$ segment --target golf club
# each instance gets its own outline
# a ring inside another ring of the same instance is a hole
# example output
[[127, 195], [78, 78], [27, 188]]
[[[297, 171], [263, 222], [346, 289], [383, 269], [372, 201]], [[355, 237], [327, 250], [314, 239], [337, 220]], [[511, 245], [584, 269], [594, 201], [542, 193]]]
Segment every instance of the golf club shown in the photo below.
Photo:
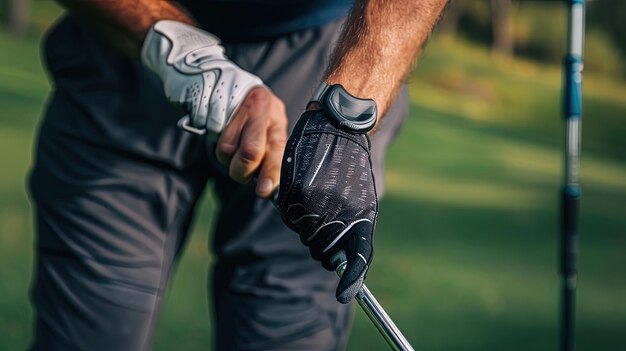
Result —
[[[355, 299], [372, 322], [376, 327], [392, 349], [398, 351], [413, 351], [414, 349], [384, 310], [364, 283]], [[331, 262], [335, 269], [337, 274], [341, 277], [347, 264], [347, 260], [344, 252], [340, 251], [331, 258]]]

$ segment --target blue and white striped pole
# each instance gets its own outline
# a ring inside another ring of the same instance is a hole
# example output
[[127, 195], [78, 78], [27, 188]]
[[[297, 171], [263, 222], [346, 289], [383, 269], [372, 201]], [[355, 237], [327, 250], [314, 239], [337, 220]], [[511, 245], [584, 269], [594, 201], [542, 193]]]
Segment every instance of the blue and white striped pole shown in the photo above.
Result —
[[585, 24], [585, 0], [566, 0], [569, 8], [568, 35], [567, 53], [564, 58], [563, 114], [566, 122], [564, 170], [564, 183], [561, 193], [561, 272], [562, 276], [561, 335], [561, 351], [574, 351], [575, 319], [575, 297], [577, 274], [577, 248], [578, 218], [581, 194], [579, 178], [581, 142], [582, 100], [582, 78]]

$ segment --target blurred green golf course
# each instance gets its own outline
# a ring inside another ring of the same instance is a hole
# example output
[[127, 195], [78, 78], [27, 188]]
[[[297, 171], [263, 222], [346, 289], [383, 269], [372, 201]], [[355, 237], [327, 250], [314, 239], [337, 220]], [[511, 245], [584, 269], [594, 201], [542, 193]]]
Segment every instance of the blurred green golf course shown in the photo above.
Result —
[[[558, 193], [562, 175], [563, 120], [560, 114], [561, 67], [492, 56], [488, 49], [460, 40], [437, 36], [430, 43], [410, 79], [411, 117], [387, 156], [387, 192], [381, 207], [376, 236], [376, 257], [366, 283], [417, 350], [555, 350], [557, 346], [559, 301], [558, 252]], [[583, 154], [581, 163], [582, 205], [580, 224], [579, 287], [577, 297], [577, 342], [579, 350], [623, 350], [626, 315], [626, 83], [607, 76], [585, 74], [584, 85]], [[20, 350], [27, 347], [31, 333], [32, 311], [27, 297], [32, 271], [33, 223], [25, 182], [30, 166], [35, 135], [50, 85], [40, 63], [38, 36], [16, 39], [0, 34], [0, 350]], [[186, 251], [172, 282], [155, 335], [155, 350], [207, 350], [211, 344], [211, 320], [206, 291], [211, 258], [209, 246], [210, 218], [214, 207], [209, 193], [196, 213], [196, 221]], [[384, 350], [387, 346], [361, 311], [357, 310], [349, 350]], [[35, 15], [44, 24], [48, 17]]]

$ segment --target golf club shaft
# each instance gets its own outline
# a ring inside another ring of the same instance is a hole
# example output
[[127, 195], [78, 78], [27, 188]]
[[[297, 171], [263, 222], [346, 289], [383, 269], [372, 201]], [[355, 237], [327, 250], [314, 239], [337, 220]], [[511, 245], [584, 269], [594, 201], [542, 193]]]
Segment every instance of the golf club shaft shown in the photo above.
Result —
[[585, 0], [566, 0], [569, 6], [568, 37], [567, 53], [564, 58], [564, 74], [563, 113], [566, 124], [565, 141], [564, 174], [564, 183], [561, 193], [561, 264], [562, 286], [561, 325], [561, 338], [560, 347], [562, 351], [572, 351], [574, 347], [575, 323], [575, 297], [577, 274], [577, 249], [578, 217], [581, 192], [579, 182], [581, 139], [582, 102], [582, 80], [584, 37], [585, 7]]
[[[395, 324], [387, 314], [364, 283], [355, 299], [368, 317], [376, 327], [392, 349], [398, 351], [413, 351], [413, 348]], [[332, 260], [335, 264], [337, 273], [340, 277], [343, 273], [347, 262], [343, 251], [335, 255]]]

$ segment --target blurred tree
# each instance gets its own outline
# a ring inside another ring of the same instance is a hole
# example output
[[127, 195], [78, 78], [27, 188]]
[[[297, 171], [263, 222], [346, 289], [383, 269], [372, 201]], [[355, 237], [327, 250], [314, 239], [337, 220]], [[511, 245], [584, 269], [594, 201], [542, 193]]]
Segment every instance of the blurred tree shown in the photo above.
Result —
[[491, 0], [492, 26], [492, 50], [494, 53], [509, 57], [513, 56], [514, 48], [514, 32], [513, 9], [514, 4], [512, 0]]
[[456, 35], [460, 29], [462, 35], [474, 41], [481, 42], [491, 46], [494, 53], [509, 57], [513, 56], [515, 44], [514, 17], [514, 12], [516, 4], [513, 0], [484, 0], [480, 1], [458, 0], [451, 0], [441, 27], [441, 31], [451, 35]]
[[[566, 48], [567, 19], [567, 4], [564, 0], [539, 1], [498, 0], [451, 0], [439, 29], [443, 33], [453, 36], [461, 36], [475, 43], [491, 47], [494, 53], [506, 56], [516, 56], [556, 65], [560, 64]], [[626, 79], [626, 37], [626, 0], [587, 0], [588, 9], [585, 50], [585, 71], [598, 73]]]
[[457, 0], [450, 6], [455, 6], [462, 3], [462, 11], [458, 11], [458, 35], [462, 36], [472, 41], [490, 46], [492, 39], [491, 30], [491, 13], [489, 0], [475, 1], [461, 0]]
[[592, 1], [588, 3], [588, 25], [600, 27], [609, 35], [613, 42], [618, 48], [623, 56], [626, 56], [626, 22], [625, 18], [626, 14], [626, 1], [621, 0], [619, 1]]
[[439, 30], [442, 32], [453, 36], [457, 34], [461, 17], [467, 8], [468, 2], [465, 0], [450, 0], [445, 12], [444, 17], [440, 26], [439, 25]]
[[565, 51], [567, 20], [567, 8], [564, 1], [520, 1], [515, 12], [515, 49], [516, 55], [526, 57], [545, 62], [560, 64]]
[[616, 78], [626, 79], [626, 71], [623, 64], [624, 60], [620, 54], [620, 50], [616, 49], [615, 41], [609, 36], [607, 32], [596, 26], [588, 26], [586, 33], [585, 46], [585, 72], [596, 72], [611, 75]]
[[4, 0], [3, 18], [3, 23], [6, 30], [10, 33], [16, 35], [21, 35], [25, 33], [28, 28], [30, 21], [31, 0]]

